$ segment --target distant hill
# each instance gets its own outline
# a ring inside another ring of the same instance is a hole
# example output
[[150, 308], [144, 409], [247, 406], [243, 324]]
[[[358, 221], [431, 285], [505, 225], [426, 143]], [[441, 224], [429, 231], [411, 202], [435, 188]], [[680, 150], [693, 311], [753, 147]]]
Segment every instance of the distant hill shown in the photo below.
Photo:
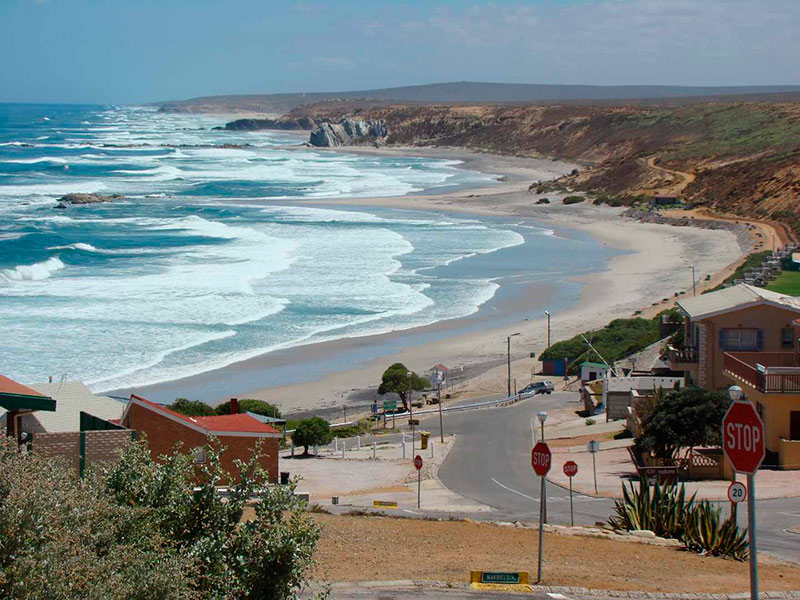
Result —
[[560, 101], [585, 101], [642, 100], [681, 98], [698, 98], [718, 96], [742, 96], [791, 93], [800, 93], [800, 86], [736, 86], [718, 87], [670, 86], [602, 86], [580, 85], [519, 84], [473, 82], [452, 82], [423, 85], [356, 91], [212, 96], [160, 103], [160, 110], [164, 112], [178, 112], [201, 113], [213, 112], [283, 114], [301, 105], [331, 100], [367, 99], [376, 101], [418, 103], [534, 103]]

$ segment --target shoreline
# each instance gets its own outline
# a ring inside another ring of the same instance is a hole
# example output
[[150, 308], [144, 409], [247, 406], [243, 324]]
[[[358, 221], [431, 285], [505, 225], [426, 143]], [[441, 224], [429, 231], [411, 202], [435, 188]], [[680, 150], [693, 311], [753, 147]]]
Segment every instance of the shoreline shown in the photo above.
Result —
[[[578, 230], [618, 253], [600, 271], [566, 280], [583, 286], [567, 310], [552, 312], [552, 342], [607, 324], [611, 320], [641, 311], [644, 317], [661, 309], [656, 305], [692, 288], [689, 264], [696, 264], [698, 283], [711, 285], [738, 264], [753, 246], [743, 228], [738, 237], [731, 232], [637, 222], [620, 216], [622, 209], [581, 204], [566, 206], [558, 203], [565, 194], [548, 194], [552, 204], [535, 206], [536, 196], [528, 193], [528, 183], [565, 173], [578, 165], [550, 160], [499, 156], [449, 148], [344, 148], [348, 152], [385, 156], [398, 155], [460, 160], [459, 167], [498, 175], [504, 179], [492, 187], [392, 197], [304, 200], [295, 204], [307, 206], [349, 206], [355, 208], [389, 208], [490, 217], [521, 217], [558, 230]], [[277, 404], [286, 415], [338, 409], [344, 404], [362, 407], [371, 402], [375, 388], [385, 367], [394, 362], [402, 362], [419, 373], [438, 363], [464, 368], [463, 392], [468, 396], [505, 390], [505, 336], [520, 332], [514, 341], [512, 375], [520, 387], [529, 381], [535, 361], [528, 356], [533, 351], [538, 356], [545, 347], [545, 319], [542, 311], [540, 318], [530, 318], [480, 331], [457, 331], [465, 319], [446, 320], [408, 330], [321, 342], [266, 354], [203, 374], [135, 389], [147, 397], [148, 391], [162, 394], [173, 389], [178, 397], [182, 388], [207, 384], [220, 386], [219, 400], [232, 396], [259, 398]], [[261, 389], [257, 386], [248, 387], [248, 373], [298, 361], [311, 365], [326, 355], [357, 350], [367, 354], [383, 345], [382, 353], [364, 359], [356, 367], [310, 377], [306, 382]], [[526, 302], [533, 308], [544, 306], [545, 295], [524, 289], [516, 311], [523, 313]], [[237, 388], [223, 391], [225, 381], [239, 380]], [[391, 348], [393, 338], [400, 338], [401, 348]]]

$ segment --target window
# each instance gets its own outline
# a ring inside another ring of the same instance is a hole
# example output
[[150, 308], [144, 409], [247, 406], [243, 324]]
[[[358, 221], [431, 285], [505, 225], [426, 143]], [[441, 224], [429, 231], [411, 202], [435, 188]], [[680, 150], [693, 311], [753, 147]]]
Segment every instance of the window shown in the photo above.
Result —
[[781, 330], [781, 343], [783, 347], [794, 347], [793, 327], [788, 327]]
[[195, 449], [193, 454], [194, 456], [194, 464], [204, 464], [206, 461], [206, 452], [205, 447], [199, 447]]
[[760, 350], [762, 343], [762, 334], [761, 330], [755, 329], [724, 329], [720, 331], [720, 346], [722, 350], [745, 351]]

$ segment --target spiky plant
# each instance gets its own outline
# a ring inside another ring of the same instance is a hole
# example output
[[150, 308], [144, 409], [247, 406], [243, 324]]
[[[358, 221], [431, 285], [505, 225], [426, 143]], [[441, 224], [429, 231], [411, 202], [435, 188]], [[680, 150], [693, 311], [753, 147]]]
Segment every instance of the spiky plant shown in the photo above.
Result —
[[683, 539], [684, 544], [689, 548], [702, 554], [727, 557], [742, 561], [747, 559], [749, 555], [749, 547], [746, 529], [740, 529], [732, 519], [721, 520], [721, 509], [707, 501], [701, 501], [687, 516]]

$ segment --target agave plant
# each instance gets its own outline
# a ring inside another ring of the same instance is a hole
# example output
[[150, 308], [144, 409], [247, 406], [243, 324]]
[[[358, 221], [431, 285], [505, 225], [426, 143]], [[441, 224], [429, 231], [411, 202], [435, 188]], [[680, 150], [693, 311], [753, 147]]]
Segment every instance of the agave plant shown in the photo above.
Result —
[[721, 509], [707, 501], [701, 501], [687, 516], [683, 538], [682, 540], [688, 548], [704, 554], [728, 557], [742, 561], [747, 559], [749, 555], [749, 547], [746, 529], [740, 529], [732, 519], [721, 520]]
[[646, 480], [640, 480], [638, 491], [631, 482], [628, 486], [623, 485], [623, 499], [615, 502], [615, 515], [609, 519], [610, 526], [618, 530], [650, 530], [660, 537], [681, 538], [687, 513], [691, 510], [695, 499], [694, 495], [687, 500], [684, 485], [668, 484], [664, 485], [657, 483], [651, 487]]

